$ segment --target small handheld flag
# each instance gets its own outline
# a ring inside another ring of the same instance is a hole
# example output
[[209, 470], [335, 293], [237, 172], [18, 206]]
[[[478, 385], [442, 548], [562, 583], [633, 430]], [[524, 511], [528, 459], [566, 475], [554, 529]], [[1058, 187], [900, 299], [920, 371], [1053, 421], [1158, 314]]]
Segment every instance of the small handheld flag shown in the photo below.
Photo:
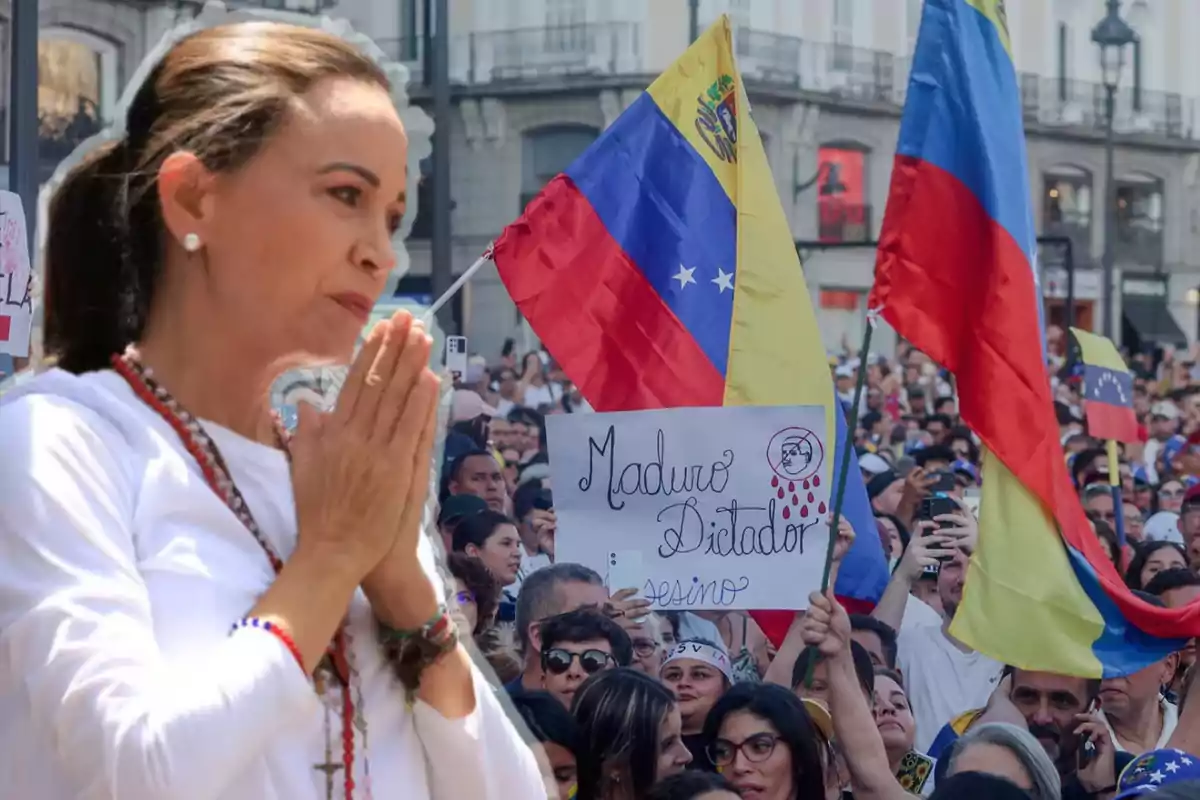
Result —
[[1128, 442], [1136, 441], [1138, 437], [1138, 425], [1133, 406], [1133, 378], [1113, 343], [1109, 339], [1072, 327], [1070, 331], [1076, 345], [1075, 354], [1083, 367], [1083, 393], [1089, 434], [1097, 438]]

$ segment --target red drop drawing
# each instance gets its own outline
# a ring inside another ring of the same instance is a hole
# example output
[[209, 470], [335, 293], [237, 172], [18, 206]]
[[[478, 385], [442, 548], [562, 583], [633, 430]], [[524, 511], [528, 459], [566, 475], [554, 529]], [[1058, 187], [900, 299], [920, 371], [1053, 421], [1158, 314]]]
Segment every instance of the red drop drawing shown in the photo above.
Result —
[[788, 485], [788, 491], [790, 492], [795, 491], [795, 486], [793, 482], [789, 482]]
[[819, 487], [820, 485], [820, 477], [815, 475], [812, 479], [812, 481], [814, 486]]
[[800, 516], [805, 519], [808, 515], [808, 506], [802, 506], [800, 510]]
[[818, 507], [818, 512], [821, 514], [825, 514], [827, 509], [825, 502], [821, 502]]
[[783, 499], [785, 495], [784, 491], [781, 486], [777, 491], [777, 495], [778, 499]]
[[803, 483], [803, 485], [805, 489], [809, 489], [810, 487], [810, 482], [807, 478]]
[[779, 480], [777, 476], [773, 476], [771, 482], [771, 486], [776, 488], [779, 484]]
[[791, 498], [791, 502], [793, 506], [798, 504], [798, 500], [797, 496], [793, 494]]
[[809, 491], [807, 499], [809, 503], [811, 503], [815, 501], [815, 497], [813, 493]]
[[789, 507], [785, 506], [783, 510], [782, 515], [784, 519], [789, 519], [791, 515]]

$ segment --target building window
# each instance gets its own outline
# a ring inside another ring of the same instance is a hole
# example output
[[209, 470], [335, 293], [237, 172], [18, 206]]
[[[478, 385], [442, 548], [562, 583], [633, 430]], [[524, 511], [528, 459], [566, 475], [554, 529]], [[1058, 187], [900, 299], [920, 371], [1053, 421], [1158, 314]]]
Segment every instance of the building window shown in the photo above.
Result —
[[826, 145], [818, 149], [818, 175], [816, 188], [818, 193], [818, 237], [821, 242], [834, 243], [870, 241], [872, 232], [871, 207], [866, 201], [865, 170], [868, 153], [864, 149], [837, 145]]
[[1115, 247], [1117, 260], [1122, 263], [1146, 267], [1161, 268], [1163, 261], [1164, 195], [1162, 180], [1153, 176], [1133, 174], [1116, 179], [1116, 214], [1117, 218]]
[[1043, 176], [1043, 189], [1042, 230], [1045, 236], [1065, 236], [1071, 240], [1073, 258], [1078, 262], [1085, 262], [1090, 259], [1091, 247], [1092, 191], [1092, 180], [1089, 172], [1070, 166], [1058, 166]]
[[586, 49], [587, 21], [587, 0], [546, 0], [545, 24], [546, 30], [546, 51], [550, 53], [569, 53]]
[[550, 180], [567, 169], [598, 137], [600, 131], [588, 126], [570, 125], [542, 128], [526, 133], [523, 139], [521, 199], [521, 208], [525, 207]]
[[833, 25], [832, 30], [833, 52], [833, 68], [837, 70], [850, 70], [853, 66], [854, 18], [853, 7], [855, 0], [833, 0]]
[[52, 167], [67, 156], [83, 141], [100, 131], [111, 118], [118, 91], [118, 49], [112, 42], [76, 29], [55, 27], [42, 29], [38, 45], [38, 106], [40, 159]]

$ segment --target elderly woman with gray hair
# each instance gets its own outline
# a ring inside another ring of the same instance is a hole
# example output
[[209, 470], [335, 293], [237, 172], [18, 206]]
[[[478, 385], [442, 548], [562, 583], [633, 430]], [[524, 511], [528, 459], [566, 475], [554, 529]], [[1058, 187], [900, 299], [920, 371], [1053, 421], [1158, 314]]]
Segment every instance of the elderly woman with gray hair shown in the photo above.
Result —
[[1005, 723], [989, 723], [970, 730], [957, 741], [951, 753], [947, 773], [950, 777], [959, 773], [972, 772], [988, 774], [1006, 779], [1028, 793], [1032, 800], [1061, 800], [1061, 781], [1057, 770], [1041, 745], [1027, 730]]

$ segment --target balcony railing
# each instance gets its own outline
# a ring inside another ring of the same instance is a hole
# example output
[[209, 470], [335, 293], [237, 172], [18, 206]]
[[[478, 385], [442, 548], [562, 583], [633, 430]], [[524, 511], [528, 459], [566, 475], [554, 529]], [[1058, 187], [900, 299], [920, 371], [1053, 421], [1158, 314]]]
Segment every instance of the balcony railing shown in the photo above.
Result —
[[902, 95], [895, 55], [886, 52], [853, 47], [848, 45], [811, 42], [796, 37], [739, 27], [735, 35], [735, 47], [743, 73], [747, 80], [778, 87], [825, 93], [848, 99], [898, 105]]
[[[1075, 80], [1063, 80], [1024, 73], [1020, 77], [1023, 112], [1026, 121], [1049, 126], [1079, 126], [1103, 130], [1106, 123], [1105, 87], [1099, 83]], [[1191, 138], [1196, 134], [1190, 118], [1194, 110], [1194, 100], [1184, 98], [1181, 94], [1145, 90], [1135, 93], [1131, 87], [1122, 87], [1116, 93], [1114, 99], [1114, 131], [1125, 134], [1145, 133], [1174, 138]]]
[[842, 203], [836, 200], [818, 202], [818, 239], [823, 243], [865, 243], [872, 240], [872, 209], [871, 205]]
[[638, 26], [630, 23], [596, 23], [475, 33], [470, 36], [469, 82], [504, 82], [556, 77], [625, 74], [636, 72], [641, 63]]
[[[657, 58], [648, 58], [639, 24], [614, 22], [475, 32], [450, 39], [450, 78], [457, 85], [519, 84], [524, 81], [621, 76], [647, 77], [663, 66]], [[814, 41], [763, 30], [737, 28], [734, 43], [740, 67], [751, 88], [812, 92], [843, 100], [883, 104], [898, 110], [905, 100], [912, 59], [882, 51]], [[1101, 131], [1105, 124], [1105, 87], [1093, 82], [1060, 79], [1025, 73], [1018, 76], [1025, 123], [1078, 127]], [[1120, 134], [1145, 134], [1171, 138], [1200, 139], [1200, 108], [1195, 99], [1173, 93], [1144, 90], [1137, 93], [1125, 86], [1115, 96], [1114, 129]], [[380, 40], [376, 42], [392, 59], [408, 64], [413, 80], [419, 80], [424, 68], [421, 36]], [[258, 0], [262, 2], [320, 3], [326, 0]]]

